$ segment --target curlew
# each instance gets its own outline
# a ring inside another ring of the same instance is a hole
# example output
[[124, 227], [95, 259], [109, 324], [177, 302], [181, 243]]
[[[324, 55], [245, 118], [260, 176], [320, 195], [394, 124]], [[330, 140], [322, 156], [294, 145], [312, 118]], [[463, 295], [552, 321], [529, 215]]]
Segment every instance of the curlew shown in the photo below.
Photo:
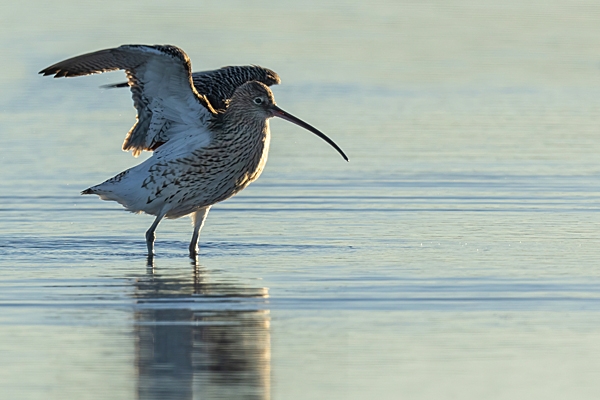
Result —
[[259, 67], [229, 67], [219, 70], [192, 74], [190, 60], [182, 50], [174, 46], [123, 45], [119, 47], [86, 54], [63, 61], [44, 69], [39, 73], [56, 77], [79, 76], [121, 69], [125, 70], [128, 80], [127, 84], [111, 85], [117, 87], [126, 85], [130, 87], [135, 107], [138, 111], [137, 122], [127, 135], [122, 149], [138, 154], [143, 150], [154, 151], [152, 156], [140, 164], [124, 171], [102, 183], [84, 190], [81, 194], [95, 194], [104, 200], [116, 201], [132, 212], [150, 214], [156, 217], [146, 234], [148, 256], [152, 257], [154, 253], [155, 230], [163, 218], [173, 219], [191, 215], [194, 228], [189, 248], [190, 258], [197, 255], [200, 232], [211, 206], [235, 195], [259, 177], [267, 161], [270, 139], [268, 120], [273, 117], [282, 118], [308, 130], [324, 140], [338, 151], [347, 162], [347, 156], [331, 139], [315, 128], [278, 107], [268, 84], [279, 83], [279, 77], [272, 71]]

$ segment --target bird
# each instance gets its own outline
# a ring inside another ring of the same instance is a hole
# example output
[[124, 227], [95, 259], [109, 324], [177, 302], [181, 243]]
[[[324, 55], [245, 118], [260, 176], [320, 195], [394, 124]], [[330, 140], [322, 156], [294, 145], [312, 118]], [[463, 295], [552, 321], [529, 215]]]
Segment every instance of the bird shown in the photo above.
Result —
[[[136, 123], [127, 135], [123, 147], [137, 155], [142, 151], [153, 151], [152, 156], [141, 163], [118, 174], [102, 183], [83, 190], [82, 194], [96, 194], [103, 200], [116, 201], [128, 211], [152, 215], [156, 217], [145, 235], [148, 257], [153, 257], [157, 226], [165, 218], [173, 220], [190, 214], [193, 224], [193, 234], [188, 248], [191, 259], [197, 257], [200, 232], [212, 206], [237, 194], [260, 176], [267, 161], [270, 142], [269, 118], [278, 117], [293, 123], [311, 132], [329, 144], [348, 162], [348, 157], [336, 143], [316, 128], [278, 107], [268, 85], [281, 82], [277, 74], [261, 67], [229, 67], [219, 70], [192, 74], [191, 62], [184, 50], [172, 45], [149, 45], [131, 44], [85, 54], [59, 62], [40, 71], [44, 76], [65, 77], [80, 76], [116, 70], [125, 70], [135, 107], [138, 113]], [[126, 84], [116, 84], [111, 87], [120, 87]]]

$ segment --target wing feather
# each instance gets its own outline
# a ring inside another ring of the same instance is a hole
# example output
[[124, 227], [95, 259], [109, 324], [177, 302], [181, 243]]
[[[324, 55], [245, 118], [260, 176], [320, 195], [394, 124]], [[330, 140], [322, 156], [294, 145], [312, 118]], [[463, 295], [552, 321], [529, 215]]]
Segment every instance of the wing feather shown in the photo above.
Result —
[[80, 76], [122, 69], [125, 69], [135, 108], [138, 113], [136, 123], [128, 133], [123, 145], [123, 151], [132, 150], [135, 157], [145, 150], [154, 150], [172, 137], [171, 132], [180, 132], [188, 130], [196, 130], [203, 135], [210, 135], [207, 128], [210, 120], [216, 112], [205, 96], [198, 93], [192, 81], [191, 66], [190, 60], [184, 51], [174, 46], [123, 45], [117, 48], [102, 50], [66, 59], [39, 72], [45, 76], [53, 74], [55, 78]]
[[249, 66], [227, 66], [216, 70], [193, 73], [192, 76], [193, 83], [198, 93], [206, 96], [214, 108], [218, 110], [223, 110], [227, 107], [227, 102], [238, 87], [249, 81], [258, 81], [268, 86], [281, 83], [281, 81], [277, 73], [269, 69], [254, 65]]
[[[252, 65], [247, 66], [228, 66], [213, 70], [196, 72], [192, 73], [192, 78], [193, 84], [198, 93], [207, 97], [213, 108], [218, 111], [222, 111], [226, 108], [227, 102], [231, 97], [237, 88], [243, 84], [250, 81], [258, 81], [268, 86], [282, 83], [277, 73], [271, 70], [260, 66]], [[121, 88], [130, 86], [128, 82], [104, 85], [101, 88]]]

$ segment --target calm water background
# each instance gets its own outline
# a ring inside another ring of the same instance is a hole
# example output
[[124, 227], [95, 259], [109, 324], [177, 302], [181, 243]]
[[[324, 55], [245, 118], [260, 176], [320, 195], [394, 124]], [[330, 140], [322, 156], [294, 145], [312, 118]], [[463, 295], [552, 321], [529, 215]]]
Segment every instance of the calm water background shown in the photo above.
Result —
[[[0, 5], [0, 145], [0, 396], [4, 399], [207, 399], [211, 398], [302, 399], [597, 399], [600, 395], [600, 139], [600, 5], [592, 1], [555, 1], [327, 2], [176, 2], [58, 2], [26, 1]], [[160, 224], [154, 269], [146, 267], [144, 233], [154, 217], [129, 214], [116, 204], [78, 195], [80, 191], [140, 162], [119, 148], [136, 115], [127, 90], [100, 90], [98, 86], [123, 80], [122, 72], [60, 81], [35, 75], [40, 69], [64, 58], [125, 43], [173, 43], [185, 49], [196, 71], [234, 64], [258, 64], [277, 70], [284, 82], [273, 90], [280, 105], [332, 136], [351, 158], [350, 164], [312, 135], [284, 121], [273, 121], [271, 157], [262, 178], [239, 195], [213, 208], [202, 233], [200, 265], [194, 266], [186, 255], [191, 228], [188, 218]]]

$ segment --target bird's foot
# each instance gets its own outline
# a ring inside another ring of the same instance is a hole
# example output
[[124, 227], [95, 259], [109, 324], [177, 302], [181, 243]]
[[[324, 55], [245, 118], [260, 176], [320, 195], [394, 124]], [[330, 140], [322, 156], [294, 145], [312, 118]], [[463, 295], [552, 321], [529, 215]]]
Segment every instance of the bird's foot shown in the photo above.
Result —
[[190, 242], [189, 249], [189, 256], [191, 259], [195, 259], [198, 255], [199, 253], [199, 249], [198, 242], [197, 238], [192, 238], [194, 239]]
[[154, 268], [154, 255], [152, 254], [148, 254], [147, 257], [147, 265], [146, 265], [149, 270], [153, 272]]
[[154, 256], [155, 252], [154, 251], [154, 246], [155, 236], [154, 232], [147, 232], [146, 235], [146, 241], [147, 245], [148, 255], [149, 258]]

